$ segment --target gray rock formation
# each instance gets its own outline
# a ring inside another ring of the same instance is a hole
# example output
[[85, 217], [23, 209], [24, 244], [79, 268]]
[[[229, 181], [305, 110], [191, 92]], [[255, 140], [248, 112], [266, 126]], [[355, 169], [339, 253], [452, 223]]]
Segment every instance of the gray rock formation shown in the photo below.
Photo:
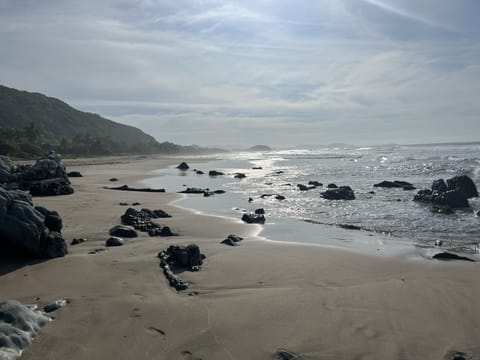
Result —
[[30, 196], [22, 191], [10, 190], [6, 190], [0, 187], [0, 232], [2, 235], [0, 239], [0, 247], [15, 253], [32, 256], [38, 258], [51, 258], [63, 256], [68, 253], [66, 243], [59, 232], [61, 228], [61, 219], [56, 212], [51, 212], [46, 209], [41, 210], [53, 214], [46, 223], [46, 216], [40, 211], [33, 207], [32, 201]]
[[137, 237], [138, 235], [134, 228], [129, 226], [123, 225], [116, 225], [109, 230], [109, 234], [112, 236], [121, 237], [125, 237], [130, 238]]
[[354, 200], [355, 198], [354, 191], [348, 186], [341, 186], [338, 188], [331, 188], [321, 193], [321, 197], [328, 200]]

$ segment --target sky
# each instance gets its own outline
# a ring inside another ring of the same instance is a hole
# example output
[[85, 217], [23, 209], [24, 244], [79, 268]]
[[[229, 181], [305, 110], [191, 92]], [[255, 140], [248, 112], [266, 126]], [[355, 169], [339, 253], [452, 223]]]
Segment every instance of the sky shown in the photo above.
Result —
[[342, 142], [363, 145], [381, 144], [474, 141], [480, 140], [480, 9], [480, 1], [476, 0], [111, 0], [0, 0], [0, 84], [23, 90], [40, 92], [58, 98], [83, 111], [94, 112], [113, 120], [138, 127], [160, 141], [211, 146], [268, 144], [275, 147]]

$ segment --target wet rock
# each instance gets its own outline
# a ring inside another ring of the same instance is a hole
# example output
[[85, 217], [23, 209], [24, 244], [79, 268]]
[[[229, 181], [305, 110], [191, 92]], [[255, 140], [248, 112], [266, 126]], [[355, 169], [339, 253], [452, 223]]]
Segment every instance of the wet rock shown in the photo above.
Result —
[[183, 162], [177, 166], [177, 169], [184, 171], [188, 170], [190, 168], [188, 164], [185, 162]]
[[253, 198], [251, 197], [249, 197], [248, 200], [249, 204], [251, 202], [253, 202]]
[[203, 171], [199, 170], [198, 171], [197, 169], [196, 174], [201, 175], [205, 174], [204, 173]]
[[87, 239], [83, 238], [75, 238], [71, 241], [71, 245], [77, 245], [87, 241]]
[[173, 233], [172, 232], [168, 226], [163, 226], [159, 234], [159, 236], [165, 237], [174, 236], [176, 235]]
[[275, 199], [281, 201], [286, 199], [285, 196], [281, 195], [275, 195]]
[[443, 179], [437, 179], [439, 180], [434, 180], [431, 187], [431, 191], [433, 192], [442, 193], [447, 191], [448, 189], [447, 185]]
[[106, 187], [106, 189], [113, 190], [126, 191], [145, 192], [153, 192], [158, 193], [158, 192], [162, 193], [165, 192], [165, 189], [161, 189], [145, 188], [134, 188], [130, 187], [127, 185], [121, 185], [123, 186], [115, 187]]
[[354, 225], [348, 224], [337, 224], [338, 227], [349, 230], [363, 230], [362, 227]]
[[265, 214], [265, 210], [263, 208], [259, 208], [255, 210], [255, 214], [259, 215], [261, 214]]
[[188, 187], [187, 189], [179, 192], [179, 193], [190, 194], [202, 194], [206, 191], [208, 191], [208, 189], [204, 189], [192, 187]]
[[239, 244], [243, 239], [243, 238], [237, 235], [230, 234], [226, 239], [221, 242], [223, 244], [229, 245], [232, 246], [238, 246]]
[[263, 168], [261, 167], [252, 167], [253, 170], [260, 170]]
[[374, 187], [393, 188], [405, 188], [405, 190], [412, 188], [414, 188], [414, 186], [410, 183], [403, 181], [383, 181], [379, 183], [373, 185]]
[[303, 184], [297, 184], [298, 189], [301, 191], [306, 191], [310, 190], [315, 189], [315, 186], [307, 186]]
[[133, 238], [138, 236], [137, 231], [136, 233], [135, 229], [130, 226], [122, 225], [116, 225], [109, 230], [109, 234], [112, 236], [124, 238]]
[[470, 258], [458, 255], [453, 253], [447, 252], [443, 252], [441, 253], [436, 254], [431, 258], [438, 260], [443, 260], [447, 261], [452, 260], [460, 260], [472, 262], [475, 262], [475, 260]]
[[133, 204], [132, 202], [132, 206], [138, 206], [142, 204], [138, 202], [134, 202]]
[[83, 177], [83, 175], [78, 171], [70, 171], [72, 172], [68, 172], [67, 175], [69, 177]]
[[209, 171], [209, 176], [220, 176], [224, 175], [224, 173], [214, 170], [210, 170], [212, 171]]
[[338, 188], [338, 187], [337, 185], [333, 183], [329, 183], [327, 186], [327, 188], [331, 189]]
[[415, 190], [416, 188], [415, 186], [411, 185], [404, 185], [403, 187], [402, 185], [402, 190], [406, 191]]
[[61, 308], [62, 307], [66, 306], [67, 302], [67, 301], [63, 299], [59, 299], [52, 303], [46, 305], [43, 309], [44, 312], [47, 313], [53, 312]]
[[204, 191], [203, 195], [205, 196], [203, 197], [207, 197], [215, 195], [223, 194], [226, 192], [223, 190], [207, 191], [208, 190]]
[[243, 173], [239, 173], [235, 174], [234, 178], [240, 179], [245, 178], [246, 178], [246, 175]]
[[265, 223], [265, 219], [264, 215], [260, 215], [249, 213], [251, 214], [243, 214], [242, 218], [240, 219], [243, 221], [250, 224], [263, 224]]
[[309, 181], [308, 184], [309, 185], [317, 187], [320, 187], [324, 185], [321, 182], [317, 181]]
[[74, 193], [74, 190], [70, 184], [67, 178], [55, 178], [53, 179], [42, 180], [36, 181], [32, 181], [28, 183], [22, 183], [21, 188], [29, 191], [32, 196], [51, 196], [68, 195]]
[[454, 213], [454, 210], [450, 207], [449, 206], [433, 205], [431, 211], [434, 213], [445, 214], [449, 215]]
[[45, 218], [44, 223], [47, 228], [51, 231], [61, 232], [62, 226], [63, 228], [63, 223], [61, 218], [57, 211], [51, 211], [43, 207], [39, 206], [35, 206], [35, 209], [44, 215]]
[[128, 203], [122, 202], [120, 202], [119, 205], [122, 206], [128, 206]]
[[326, 191], [321, 193], [321, 197], [328, 200], [354, 200], [355, 198], [354, 191], [348, 186], [343, 186], [334, 189], [330, 189]]
[[117, 182], [119, 179], [115, 177], [111, 178], [108, 180], [111, 182]]
[[[164, 272], [171, 285], [175, 287], [177, 290], [183, 290], [187, 287], [183, 287], [181, 279], [174, 275], [171, 269], [181, 270], [198, 271], [203, 264], [205, 257], [200, 251], [199, 247], [195, 244], [191, 244], [187, 246], [170, 245], [166, 250], [162, 251], [157, 255], [160, 260], [160, 265], [164, 270]], [[178, 287], [178, 285], [182, 285], [180, 289]]]
[[124, 241], [122, 238], [114, 236], [113, 236], [108, 239], [107, 238], [106, 245], [107, 247], [111, 247], [122, 246], [124, 245]]
[[447, 180], [448, 189], [453, 191], [457, 191], [463, 194], [467, 198], [478, 197], [478, 191], [474, 183], [471, 178], [465, 175], [460, 176], [456, 176], [452, 178]]
[[171, 236], [175, 234], [168, 235], [166, 234], [172, 233], [168, 227], [162, 234], [162, 227], [152, 221], [152, 219], [161, 218], [168, 218], [172, 216], [162, 210], [157, 209], [155, 210], [145, 209], [137, 210], [133, 208], [128, 208], [125, 213], [121, 217], [121, 221], [123, 225], [127, 225], [132, 226], [138, 231], [147, 232], [151, 236]]

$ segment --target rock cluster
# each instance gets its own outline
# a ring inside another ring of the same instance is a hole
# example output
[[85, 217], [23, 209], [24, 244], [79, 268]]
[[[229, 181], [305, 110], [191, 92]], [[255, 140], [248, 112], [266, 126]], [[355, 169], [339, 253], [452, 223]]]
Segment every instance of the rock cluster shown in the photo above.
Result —
[[167, 250], [162, 251], [157, 255], [160, 260], [160, 266], [163, 270], [166, 277], [169, 282], [170, 286], [174, 287], [177, 291], [181, 291], [187, 289], [189, 284], [185, 282], [177, 275], [172, 271], [177, 270], [199, 271], [203, 263], [205, 256], [200, 251], [199, 247], [193, 243], [187, 246], [182, 246], [172, 245], [167, 248]]
[[263, 214], [256, 214], [252, 213], [246, 214], [248, 213], [244, 214], [243, 215], [241, 219], [241, 220], [247, 223], [252, 224], [256, 223], [257, 224], [264, 224], [265, 222], [265, 218]]
[[341, 186], [337, 188], [334, 188], [329, 185], [329, 189], [324, 192], [321, 193], [321, 197], [328, 200], [354, 200], [355, 198], [354, 191], [348, 186]]
[[437, 208], [436, 212], [451, 213], [452, 209], [461, 208], [469, 208], [469, 204], [468, 199], [474, 197], [478, 197], [478, 191], [472, 179], [465, 175], [448, 178], [446, 184], [443, 179], [433, 181], [431, 189], [422, 189], [414, 196], [414, 201], [424, 202], [432, 204]]
[[226, 192], [223, 190], [215, 190], [211, 191], [211, 190], [207, 188], [206, 189], [191, 187], [193, 188], [188, 187], [187, 189], [179, 192], [179, 193], [190, 194], [203, 194], [205, 198], [206, 197], [207, 197], [220, 194], [224, 194]]
[[75, 191], [70, 184], [65, 168], [61, 163], [61, 155], [52, 150], [34, 163], [34, 165], [28, 165], [14, 166], [12, 162], [6, 157], [0, 157], [0, 183], [3, 183], [3, 187], [10, 189], [18, 189], [30, 192], [31, 196], [45, 196], [66, 195], [71, 194]]
[[128, 208], [125, 213], [121, 217], [121, 221], [123, 225], [133, 226], [134, 229], [144, 232], [148, 232], [149, 236], [173, 236], [173, 234], [168, 226], [161, 227], [161, 226], [153, 222], [152, 223], [152, 219], [161, 218], [168, 218], [172, 216], [162, 210], [155, 210], [145, 209], [137, 210], [133, 208]]
[[34, 207], [30, 195], [24, 192], [16, 190], [7, 190], [0, 187], [0, 234], [2, 235], [0, 239], [0, 247], [11, 252], [24, 255], [32, 256], [36, 258], [50, 258], [61, 257], [68, 253], [67, 246], [60, 232], [62, 228], [62, 220], [57, 212], [46, 209], [42, 207]]

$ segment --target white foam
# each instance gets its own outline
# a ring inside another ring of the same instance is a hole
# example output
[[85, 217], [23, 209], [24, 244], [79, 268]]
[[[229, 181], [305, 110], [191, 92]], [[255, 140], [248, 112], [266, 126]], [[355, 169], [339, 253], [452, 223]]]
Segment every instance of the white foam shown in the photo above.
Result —
[[0, 360], [14, 360], [21, 356], [23, 350], [27, 348], [31, 343], [33, 339], [38, 333], [39, 329], [51, 320], [40, 311], [36, 310], [36, 306], [24, 305], [14, 300], [0, 301]]

